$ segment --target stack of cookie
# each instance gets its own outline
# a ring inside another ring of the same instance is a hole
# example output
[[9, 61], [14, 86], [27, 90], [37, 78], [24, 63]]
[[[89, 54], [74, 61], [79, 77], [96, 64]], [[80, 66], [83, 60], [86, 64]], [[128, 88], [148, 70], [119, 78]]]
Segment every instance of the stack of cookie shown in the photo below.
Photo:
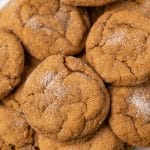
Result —
[[3, 150], [119, 150], [142, 149], [150, 146], [150, 35], [150, 0], [121, 0], [123, 1], [115, 0], [11, 0], [0, 12], [0, 116], [0, 149]]

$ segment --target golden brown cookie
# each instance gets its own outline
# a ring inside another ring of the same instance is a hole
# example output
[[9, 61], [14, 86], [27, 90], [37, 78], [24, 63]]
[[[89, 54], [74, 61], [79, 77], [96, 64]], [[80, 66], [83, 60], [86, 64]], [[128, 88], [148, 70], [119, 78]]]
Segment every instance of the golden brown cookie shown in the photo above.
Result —
[[39, 135], [38, 141], [40, 150], [124, 150], [124, 143], [117, 138], [108, 126], [103, 126], [96, 134], [93, 138], [88, 141], [84, 143], [80, 143], [71, 145], [64, 145], [42, 135]]
[[17, 147], [24, 146], [24, 145], [32, 143], [32, 136], [33, 132], [32, 130], [26, 121], [23, 114], [17, 112], [9, 109], [1, 105], [0, 106], [0, 136], [5, 142], [8, 145], [16, 146]]
[[85, 42], [87, 33], [90, 26], [89, 18], [85, 9], [70, 6], [60, 3], [60, 0], [13, 0], [2, 10], [2, 14], [0, 18], [0, 26], [4, 26], [13, 30], [19, 37], [22, 41], [29, 53], [37, 59], [41, 60], [45, 58], [50, 55], [55, 54], [74, 55], [79, 53], [85, 46]]
[[20, 81], [21, 76], [24, 66], [24, 54], [23, 49], [19, 41], [14, 34], [9, 31], [5, 29], [0, 29], [0, 100], [1, 100], [6, 96], [17, 86]]
[[62, 2], [70, 5], [77, 6], [103, 6], [114, 2], [118, 0], [61, 0]]
[[150, 36], [149, 38], [150, 30], [150, 19], [146, 17], [138, 11], [129, 11], [124, 9], [119, 11], [114, 10], [108, 11], [103, 14], [94, 25], [91, 30], [87, 40], [86, 51], [87, 59], [89, 63], [103, 79], [106, 83], [116, 85], [123, 86], [136, 85], [142, 83], [146, 81], [150, 78], [150, 46], [149, 48], [150, 42]]
[[26, 61], [25, 59], [25, 64], [24, 71], [23, 71], [21, 80], [19, 85], [12, 93], [2, 100], [1, 99], [2, 104], [6, 106], [8, 108], [19, 112], [23, 112], [22, 111], [20, 107], [21, 102], [22, 104], [21, 92], [23, 88], [25, 82], [27, 78], [31, 73], [37, 66], [40, 62], [36, 60], [30, 56], [27, 56]]
[[25, 83], [24, 88], [22, 92], [23, 104], [22, 102], [21, 107], [26, 116], [29, 123], [36, 131], [47, 135], [48, 136], [52, 136], [62, 142], [83, 138], [89, 135], [95, 131], [102, 123], [106, 117], [109, 109], [109, 96], [105, 87], [101, 79], [94, 72], [90, 67], [85, 64], [79, 59], [72, 57], [64, 57], [60, 55], [53, 55], [44, 60], [30, 75]]
[[150, 146], [150, 84], [149, 82], [144, 84], [137, 87], [123, 87], [113, 88], [111, 91], [112, 104], [111, 105], [111, 111], [110, 124], [113, 131], [119, 138], [131, 145], [140, 146]]

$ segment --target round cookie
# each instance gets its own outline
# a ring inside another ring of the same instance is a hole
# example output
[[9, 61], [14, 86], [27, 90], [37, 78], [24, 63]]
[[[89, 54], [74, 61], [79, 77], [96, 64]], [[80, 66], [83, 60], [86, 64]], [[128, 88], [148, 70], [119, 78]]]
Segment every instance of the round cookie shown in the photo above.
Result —
[[72, 57], [66, 57], [59, 55], [53, 55], [44, 60], [30, 75], [25, 83], [24, 88], [22, 92], [23, 103], [20, 105], [30, 125], [38, 132], [54, 138], [62, 142], [65, 142], [77, 140], [86, 137], [96, 131], [97, 129], [102, 123], [106, 117], [109, 110], [109, 96], [107, 91], [101, 79], [96, 75], [92, 69], [85, 64], [79, 59]]
[[117, 87], [112, 89], [111, 91], [111, 95], [112, 101], [111, 108], [110, 125], [114, 133], [121, 139], [131, 145], [138, 146], [144, 146], [142, 147], [150, 146], [150, 84], [149, 82], [144, 84], [137, 87]]
[[39, 135], [38, 141], [40, 150], [73, 150], [125, 150], [124, 147], [124, 143], [117, 138], [108, 126], [104, 126], [98, 131], [97, 132], [93, 138], [88, 140], [88, 141], [84, 143], [80, 143], [71, 145], [64, 145], [55, 141], [53, 141], [52, 139], [42, 136], [44, 135]]
[[118, 0], [61, 0], [62, 2], [70, 5], [77, 6], [103, 6], [114, 2]]
[[106, 83], [118, 86], [131, 86], [139, 84], [147, 81], [150, 77], [150, 62], [149, 64], [150, 56], [150, 39], [149, 35], [150, 31], [150, 19], [148, 18], [138, 11], [133, 11], [135, 10], [130, 11], [122, 9], [122, 10], [106, 11], [97, 21], [92, 28], [88, 37], [86, 47], [86, 54], [88, 63], [90, 64], [103, 79]]
[[16, 33], [23, 42], [27, 50], [31, 55], [37, 59], [42, 60], [50, 55], [58, 54], [69, 55], [74, 55], [80, 53], [85, 46], [85, 42], [88, 31], [90, 26], [90, 22], [87, 14], [86, 9], [69, 6], [61, 3], [60, 0], [41, 0], [43, 1], [35, 0], [12, 0], [8, 5], [8, 6], [3, 9], [0, 19], [1, 22], [0, 25], [12, 29]]
[[33, 139], [32, 138], [33, 131], [32, 130], [26, 121], [23, 114], [17, 112], [9, 109], [1, 105], [0, 106], [0, 136], [4, 141], [7, 145], [11, 145], [15, 147], [20, 147], [29, 144], [31, 144]]
[[20, 81], [20, 79], [24, 66], [24, 55], [22, 47], [18, 39], [10, 32], [4, 29], [0, 29], [0, 66], [0, 100], [1, 100], [6, 96], [17, 86]]

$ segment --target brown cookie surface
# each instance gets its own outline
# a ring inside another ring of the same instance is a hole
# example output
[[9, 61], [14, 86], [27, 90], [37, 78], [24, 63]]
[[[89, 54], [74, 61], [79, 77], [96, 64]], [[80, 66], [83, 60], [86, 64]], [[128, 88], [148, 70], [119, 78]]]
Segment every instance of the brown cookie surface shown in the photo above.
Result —
[[29, 126], [25, 119], [23, 114], [17, 112], [9, 109], [1, 105], [0, 106], [0, 137], [4, 140], [7, 145], [10, 145], [18, 147], [26, 145], [32, 143], [32, 136], [33, 132], [31, 128]]
[[109, 4], [118, 0], [61, 0], [62, 2], [70, 5], [79, 6], [103, 6], [107, 4]]
[[24, 54], [23, 49], [18, 39], [10, 32], [4, 29], [0, 29], [0, 100], [1, 100], [6, 96], [17, 86], [20, 81], [20, 79], [24, 66]]
[[25, 60], [25, 65], [24, 70], [22, 74], [20, 83], [16, 89], [10, 94], [5, 98], [2, 101], [1, 99], [2, 104], [6, 106], [8, 108], [19, 112], [23, 112], [22, 111], [20, 107], [20, 105], [22, 102], [21, 93], [23, 89], [24, 84], [26, 80], [31, 73], [37, 66], [40, 62], [36, 60], [30, 56], [27, 56]]
[[42, 62], [31, 74], [27, 80], [25, 84], [23, 89], [22, 96], [24, 100], [21, 107], [26, 116], [29, 123], [36, 131], [47, 135], [48, 136], [52, 136], [58, 140], [62, 142], [77, 139], [83, 138], [92, 133], [99, 127], [104, 120], [108, 112], [109, 108], [109, 97], [104, 85], [102, 81], [93, 71], [90, 67], [85, 64], [79, 59], [72, 57], [64, 57], [60, 55], [55, 55], [49, 57]]
[[45, 58], [50, 55], [55, 54], [74, 55], [79, 53], [84, 48], [87, 32], [90, 26], [89, 18], [85, 9], [70, 6], [63, 4], [58, 0], [41, 0], [43, 1], [35, 0], [12, 0], [2, 11], [0, 19], [1, 21], [0, 25], [12, 29], [16, 33], [23, 42], [23, 43], [30, 54], [37, 59], [41, 60]]
[[114, 134], [109, 127], [110, 126], [104, 126], [98, 131], [97, 132], [94, 137], [88, 140], [87, 142], [79, 143], [71, 145], [64, 145], [49, 138], [42, 136], [44, 135], [39, 135], [38, 141], [40, 150], [50, 150], [48, 149], [55, 150], [124, 150], [124, 143], [117, 138]]
[[149, 64], [150, 56], [150, 46], [149, 48], [150, 39], [149, 35], [150, 31], [150, 19], [148, 18], [138, 11], [121, 9], [123, 10], [115, 11], [108, 11], [103, 14], [93, 26], [88, 37], [86, 47], [87, 59], [89, 63], [103, 79], [106, 83], [116, 85], [123, 86], [136, 85], [144, 82], [148, 80], [150, 76], [150, 62]]
[[131, 87], [133, 88], [128, 87], [114, 88], [111, 91], [112, 102], [111, 107], [111, 111], [110, 124], [113, 131], [116, 135], [124, 141], [131, 145], [140, 146], [150, 146], [150, 86], [149, 82], [147, 83], [137, 87]]

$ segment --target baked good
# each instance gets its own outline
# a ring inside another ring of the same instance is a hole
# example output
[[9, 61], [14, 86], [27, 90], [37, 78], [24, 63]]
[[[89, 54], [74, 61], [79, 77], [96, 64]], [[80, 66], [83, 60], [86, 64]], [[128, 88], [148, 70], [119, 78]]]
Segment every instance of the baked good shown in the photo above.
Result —
[[11, 145], [15, 147], [18, 147], [23, 146], [29, 144], [31, 144], [33, 139], [32, 138], [33, 131], [32, 130], [26, 121], [23, 114], [20, 113], [9, 109], [4, 106], [0, 105], [0, 136], [2, 139], [6, 144], [7, 145]]
[[142, 147], [150, 146], [150, 91], [150, 84], [149, 82], [142, 85], [140, 85], [136, 87], [117, 87], [112, 89], [111, 92], [111, 96], [112, 100], [111, 109], [110, 124], [111, 128], [116, 135], [121, 139], [131, 145]]
[[49, 138], [42, 136], [44, 135], [39, 135], [39, 137], [38, 141], [40, 150], [73, 150], [125, 150], [124, 147], [124, 143], [116, 137], [109, 127], [110, 126], [106, 126], [108, 125], [104, 126], [98, 131], [97, 132], [93, 137], [86, 142], [73, 144], [71, 145], [64, 145]]
[[2, 10], [0, 20], [0, 25], [8, 28], [12, 30], [16, 33], [23, 43], [27, 50], [31, 55], [37, 59], [42, 60], [46, 58], [47, 56], [56, 54], [73, 55], [80, 53], [85, 46], [86, 36], [90, 26], [89, 18], [85, 9], [69, 6], [61, 3], [60, 0], [40, 0], [42, 1], [36, 0], [11, 0], [9, 4]]
[[0, 28], [0, 66], [0, 100], [1, 100], [6, 96], [17, 86], [20, 81], [21, 75], [23, 71], [24, 67], [24, 54], [23, 49], [20, 42], [16, 36], [12, 33], [9, 31], [5, 29], [2, 29]]
[[97, 21], [92, 28], [88, 37], [86, 47], [86, 54], [88, 62], [103, 79], [106, 83], [111, 84], [117, 86], [131, 86], [140, 84], [145, 82], [149, 79], [150, 75], [150, 62], [149, 64], [150, 56], [150, 49], [149, 45], [150, 41], [149, 39], [150, 27], [150, 19], [148, 18], [138, 11], [121, 9], [123, 10], [111, 10], [104, 13]]
[[25, 83], [22, 93], [22, 102], [21, 107], [29, 123], [37, 132], [54, 138], [62, 142], [67, 142], [73, 140], [77, 140], [86, 137], [96, 131], [102, 123], [106, 117], [109, 110], [109, 96], [105, 87], [101, 79], [94, 72], [90, 67], [85, 64], [79, 59], [72, 57], [66, 57], [59, 55], [53, 55], [44, 60], [30, 75]]
[[26, 80], [31, 73], [37, 66], [40, 62], [36, 60], [32, 57], [27, 55], [25, 61], [25, 65], [24, 70], [22, 74], [20, 83], [16, 89], [10, 94], [5, 98], [1, 100], [2, 104], [6, 106], [8, 108], [19, 112], [23, 112], [22, 111], [20, 107], [20, 105], [22, 102], [21, 93], [23, 92], [21, 92], [23, 89], [24, 84]]

